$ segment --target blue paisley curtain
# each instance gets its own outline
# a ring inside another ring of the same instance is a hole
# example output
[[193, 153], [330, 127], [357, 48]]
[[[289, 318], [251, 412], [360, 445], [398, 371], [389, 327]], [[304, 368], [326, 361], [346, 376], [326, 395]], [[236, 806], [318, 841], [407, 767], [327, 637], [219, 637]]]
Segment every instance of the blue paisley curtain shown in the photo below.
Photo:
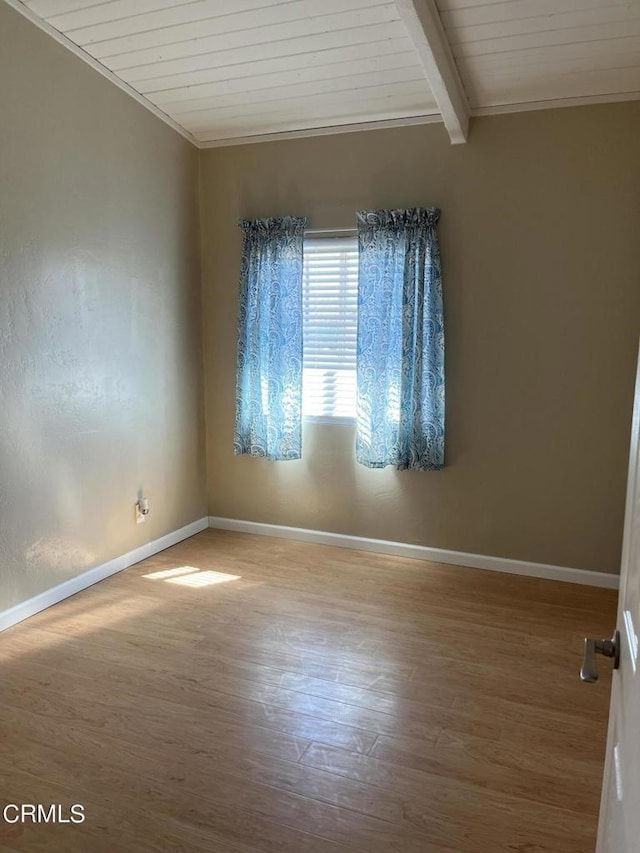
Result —
[[239, 223], [244, 232], [244, 241], [239, 292], [236, 409], [234, 452], [277, 460], [298, 459], [301, 455], [302, 357], [302, 272], [304, 231], [308, 220], [298, 217], [285, 217], [250, 221], [244, 220]]
[[358, 365], [358, 384], [356, 455], [359, 462], [373, 469], [393, 465], [400, 469], [437, 470], [444, 466], [444, 333], [440, 258], [436, 228], [440, 212], [435, 208], [364, 212], [357, 213], [359, 246], [358, 331], [357, 345]]

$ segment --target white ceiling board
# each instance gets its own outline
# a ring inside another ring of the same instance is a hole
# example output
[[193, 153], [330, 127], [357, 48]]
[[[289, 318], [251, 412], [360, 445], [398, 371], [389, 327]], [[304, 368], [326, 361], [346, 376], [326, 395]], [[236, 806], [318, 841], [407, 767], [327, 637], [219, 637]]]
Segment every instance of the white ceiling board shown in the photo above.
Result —
[[411, 44], [407, 41], [390, 39], [386, 41], [351, 46], [334, 50], [242, 63], [230, 67], [225, 65], [200, 71], [139, 82], [137, 88], [157, 103], [167, 103], [174, 99], [202, 97], [210, 92], [215, 93], [221, 83], [233, 86], [262, 88], [278, 84], [293, 84], [307, 80], [328, 79], [332, 77], [378, 70], [382, 67], [391, 68], [407, 66], [412, 64], [414, 56]]
[[471, 73], [484, 69], [489, 70], [494, 69], [506, 73], [511, 73], [511, 69], [525, 66], [540, 68], [550, 64], [553, 68], [572, 65], [583, 66], [588, 70], [597, 67], [610, 67], [622, 58], [635, 57], [640, 56], [640, 35], [624, 37], [616, 40], [615, 58], [612, 63], [612, 49], [609, 40], [573, 43], [569, 52], [564, 44], [546, 46], [465, 57], [458, 53], [457, 61], [460, 66], [470, 69]]
[[[553, 43], [560, 43], [561, 38], [566, 45], [580, 39], [579, 32], [583, 31], [588, 34], [599, 34], [601, 27], [609, 28], [614, 37], [629, 34], [629, 28], [637, 28], [640, 21], [640, 4], [634, 9], [629, 6], [612, 6], [601, 9], [589, 9], [580, 14], [567, 13], [501, 21], [482, 24], [456, 26], [450, 29], [448, 35], [452, 45], [473, 43], [485, 48], [490, 44], [500, 41], [508, 45], [511, 39], [516, 43], [518, 38], [526, 37], [536, 44], [545, 44], [548, 37]], [[604, 33], [599, 37], [607, 37]]]
[[240, 104], [248, 104], [254, 102], [302, 95], [313, 96], [343, 88], [347, 80], [350, 89], [382, 85], [386, 83], [418, 79], [412, 54], [393, 54], [389, 56], [383, 55], [325, 66], [313, 66], [301, 69], [217, 81], [199, 85], [149, 93], [150, 100], [173, 114], [187, 109], [194, 110], [215, 107], [218, 98], [225, 96]]
[[520, 34], [506, 38], [485, 39], [463, 43], [453, 43], [454, 56], [476, 56], [510, 52], [516, 50], [537, 49], [552, 45], [561, 45], [566, 56], [570, 56], [579, 44], [593, 41], [609, 42], [608, 48], [611, 56], [615, 58], [618, 39], [640, 35], [640, 28], [637, 23], [613, 22], [608, 24], [577, 27], [570, 30], [553, 30]]
[[537, 107], [543, 101], [554, 103], [617, 99], [640, 92], [640, 0], [503, 0], [496, 2], [481, 0], [437, 0], [442, 20], [472, 106], [477, 109], [531, 103]]
[[[260, 117], [282, 116], [293, 121], [297, 116], [311, 114], [321, 116], [325, 109], [329, 115], [336, 115], [338, 106], [348, 106], [359, 113], [366, 105], [380, 102], [393, 106], [392, 100], [395, 96], [399, 101], [407, 99], [417, 109], [421, 108], [416, 104], [421, 93], [420, 85], [422, 80], [380, 84], [356, 90], [346, 89], [338, 83], [323, 92], [318, 92], [312, 99], [306, 94], [276, 98], [251, 95], [247, 101], [240, 101], [233, 95], [221, 96], [215, 100], [214, 106], [209, 109], [179, 111], [175, 113], [176, 120], [192, 132], [197, 133], [211, 126], [215, 122], [224, 123], [226, 118], [236, 117], [246, 122], [247, 115], [257, 122]], [[307, 87], [314, 84], [303, 84]]]
[[[555, 28], [555, 17], [561, 14], [572, 14], [591, 11], [603, 11], [603, 0], [509, 0], [500, 0], [496, 2], [460, 0], [439, 0], [438, 4], [442, 23], [447, 29], [461, 24], [468, 26], [534, 18], [546, 18]], [[629, 7], [629, 0], [609, 0], [607, 7]]]
[[[190, 58], [204, 55], [211, 56], [220, 51], [228, 51], [234, 48], [258, 46], [262, 50], [266, 45], [293, 42], [298, 39], [320, 34], [332, 36], [342, 30], [356, 31], [361, 27], [369, 27], [374, 24], [391, 25], [395, 22], [392, 8], [387, 5], [374, 7], [364, 12], [352, 11], [317, 17], [293, 19], [284, 24], [266, 25], [256, 29], [252, 28], [215, 34], [195, 39], [190, 39], [139, 50], [128, 50], [123, 53], [105, 55], [105, 51], [112, 50], [113, 43], [103, 43], [85, 49], [102, 60], [114, 71], [182, 58]], [[288, 52], [296, 53], [296, 45], [290, 44], [285, 46]]]
[[[196, 39], [209, 35], [218, 35], [241, 30], [257, 30], [266, 26], [275, 26], [292, 21], [318, 16], [317, 0], [287, 0], [283, 2], [269, 3], [258, 0], [196, 0], [186, 4], [144, 14], [135, 15], [90, 26], [77, 28], [72, 25], [65, 28], [66, 33], [80, 46], [95, 45], [96, 52], [111, 55], [126, 51]], [[323, 0], [322, 16], [361, 9], [361, 0]], [[390, 5], [389, 0], [379, 0], [375, 5]]]
[[401, 21], [392, 23], [339, 30], [266, 43], [260, 43], [182, 58], [171, 61], [163, 60], [157, 63], [118, 70], [119, 75], [137, 88], [160, 77], [165, 81], [163, 88], [171, 88], [169, 77], [175, 76], [177, 86], [188, 84], [188, 80], [179, 79], [179, 75], [185, 75], [198, 72], [204, 76], [197, 82], [202, 82], [206, 73], [213, 68], [229, 68], [229, 76], [233, 76], [236, 71], [244, 73], [250, 64], [255, 64], [257, 74], [260, 63], [273, 59], [280, 59], [292, 64], [280, 67], [296, 68], [307, 61], [322, 63], [327, 52], [335, 50], [343, 51], [363, 45], [391, 41], [398, 43], [398, 52], [404, 52], [408, 46], [413, 49]]
[[[610, 69], [611, 61], [609, 57], [590, 57], [582, 58], [578, 57], [571, 60], [554, 61], [552, 70], [548, 70], [540, 63], [526, 68], [526, 74], [522, 77], [527, 80], [529, 85], [536, 86], [536, 81], [542, 79], [559, 80], [570, 75], [575, 75], [579, 81], [582, 74], [592, 74], [602, 72], [610, 72], [614, 73], [628, 69], [638, 69], [638, 53], [620, 54], [614, 69]], [[515, 83], [513, 71], [506, 73], [502, 67], [479, 65], [478, 69], [482, 76], [483, 83], [487, 85], [494, 81], [511, 81]], [[473, 58], [467, 63], [468, 67], [473, 68]]]
[[[318, 0], [293, 0], [265, 8], [211, 18], [205, 20], [136, 33], [126, 36], [86, 43], [77, 42], [98, 58], [131, 56], [137, 61], [138, 56], [151, 56], [151, 61], [172, 56], [191, 55], [246, 44], [258, 44], [266, 42], [284, 40], [302, 35], [394, 21], [398, 17], [393, 3], [377, 3], [366, 9], [357, 8], [364, 0], [322, 0], [322, 14], [314, 16], [312, 9], [318, 7]], [[117, 59], [119, 67], [125, 67], [124, 60]]]
[[54, 15], [72, 11], [80, 10], [91, 6], [96, 5], [96, 0], [34, 0], [28, 4], [31, 9], [42, 18], [48, 18]]
[[92, 41], [139, 32], [185, 22], [201, 20], [209, 16], [224, 15], [269, 5], [270, 3], [257, 0], [188, 0], [107, 0], [80, 10], [52, 16], [50, 22], [81, 41]]

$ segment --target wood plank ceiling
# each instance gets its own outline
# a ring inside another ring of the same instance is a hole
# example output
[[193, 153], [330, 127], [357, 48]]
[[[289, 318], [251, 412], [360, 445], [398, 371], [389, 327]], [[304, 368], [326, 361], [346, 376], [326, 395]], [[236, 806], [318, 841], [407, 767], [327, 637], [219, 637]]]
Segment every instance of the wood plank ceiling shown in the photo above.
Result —
[[26, 0], [29, 7], [202, 141], [437, 113], [417, 55], [393, 2], [386, 0], [201, 0], [117, 0], [90, 6], [91, 0]]
[[[23, 0], [26, 7], [134, 89], [204, 145], [239, 139], [385, 120], [428, 120], [439, 114], [416, 48], [395, 3], [388, 0], [108, 0]], [[499, 111], [585, 101], [640, 98], [640, 0], [437, 0], [438, 10], [473, 112]]]
[[472, 109], [488, 109], [507, 105], [562, 101], [578, 98], [601, 100], [630, 97], [640, 98], [640, 0], [508, 0], [504, 2], [487, 2], [483, 0], [438, 0], [441, 19], [465, 86]]

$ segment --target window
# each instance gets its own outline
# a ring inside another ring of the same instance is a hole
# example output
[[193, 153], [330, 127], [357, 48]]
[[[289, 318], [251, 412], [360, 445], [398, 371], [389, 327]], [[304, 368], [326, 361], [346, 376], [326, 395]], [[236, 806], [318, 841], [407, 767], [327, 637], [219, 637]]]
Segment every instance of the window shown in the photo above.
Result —
[[316, 420], [350, 420], [356, 417], [356, 348], [357, 326], [358, 246], [357, 238], [341, 238], [305, 239], [303, 274], [303, 417]]

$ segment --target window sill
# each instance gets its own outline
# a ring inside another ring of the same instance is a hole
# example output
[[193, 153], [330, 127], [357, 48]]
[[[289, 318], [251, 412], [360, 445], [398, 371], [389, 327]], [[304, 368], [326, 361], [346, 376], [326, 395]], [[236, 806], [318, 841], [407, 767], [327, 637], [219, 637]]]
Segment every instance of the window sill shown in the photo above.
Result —
[[336, 426], [348, 426], [355, 427], [356, 423], [356, 419], [352, 417], [314, 416], [303, 416], [303, 423], [311, 423]]

